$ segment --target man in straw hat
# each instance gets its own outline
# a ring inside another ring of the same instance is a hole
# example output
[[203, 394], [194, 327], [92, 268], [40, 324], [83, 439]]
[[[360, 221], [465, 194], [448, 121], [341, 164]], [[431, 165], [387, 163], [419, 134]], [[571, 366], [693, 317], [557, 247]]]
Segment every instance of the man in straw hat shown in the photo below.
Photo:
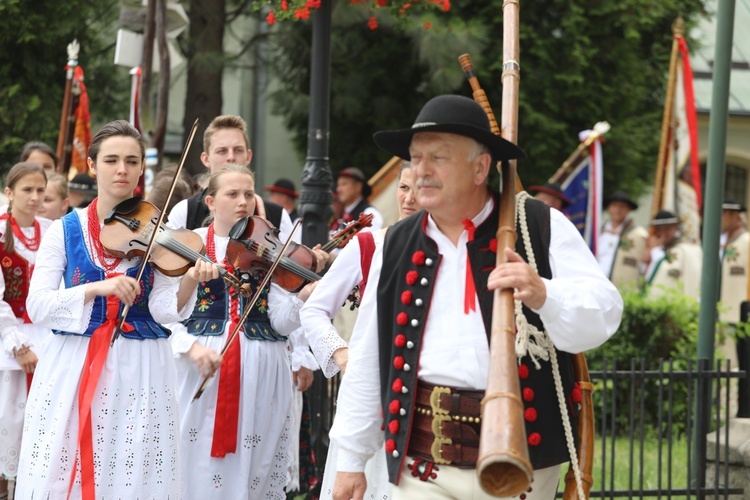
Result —
[[[495, 268], [495, 235], [498, 225], [498, 195], [487, 186], [487, 175], [497, 161], [526, 157], [522, 149], [492, 133], [485, 111], [470, 98], [445, 94], [427, 101], [410, 129], [376, 132], [375, 143], [387, 152], [412, 162], [416, 175], [417, 201], [425, 210], [390, 227], [372, 259], [367, 288], [351, 342], [348, 369], [341, 386], [336, 417], [330, 435], [339, 449], [336, 484], [332, 495], [337, 499], [362, 498], [368, 487], [364, 472], [368, 459], [385, 448], [385, 461], [394, 499], [431, 498], [479, 499], [490, 498], [479, 486], [474, 469], [477, 460], [481, 401], [487, 384], [493, 289], [516, 288], [515, 297], [525, 305], [522, 333], [557, 354], [556, 366], [542, 356], [521, 355], [518, 376], [524, 396], [526, 432], [534, 474], [534, 484], [525, 495], [529, 500], [555, 497], [561, 463], [569, 461], [568, 444], [575, 437], [564, 432], [563, 417], [574, 428], [581, 391], [575, 387], [570, 355], [602, 344], [618, 328], [623, 304], [615, 287], [605, 278], [574, 226], [560, 213], [535, 200], [521, 198], [519, 221], [531, 231], [530, 243], [519, 236], [516, 251], [504, 249], [508, 262]], [[553, 381], [553, 369], [561, 371], [560, 388]], [[533, 252], [536, 269], [525, 262]], [[557, 388], [565, 401], [557, 401]]]
[[[734, 333], [741, 322], [747, 322], [747, 315], [750, 311], [750, 304], [742, 305], [748, 298], [748, 261], [750, 257], [750, 235], [746, 228], [747, 222], [745, 218], [746, 207], [737, 201], [727, 198], [722, 205], [722, 227], [720, 256], [721, 260], [721, 289], [719, 315], [720, 321], [725, 322], [730, 333]], [[747, 371], [750, 366], [750, 341], [746, 338], [729, 335], [725, 341], [727, 345], [724, 352], [736, 368], [738, 362], [740, 370]], [[750, 383], [745, 379], [739, 379], [738, 388], [738, 417], [750, 417]], [[736, 344], [736, 360], [731, 348], [732, 342]]]
[[603, 272], [621, 291], [628, 290], [633, 290], [637, 288], [640, 274], [640, 259], [645, 249], [648, 233], [646, 229], [635, 224], [634, 220], [630, 218], [630, 213], [639, 207], [624, 191], [618, 191], [604, 201], [604, 207], [609, 216], [609, 220], [603, 225], [597, 247], [597, 259]]
[[657, 297], [661, 295], [667, 290], [677, 290], [694, 299], [699, 299], [702, 261], [702, 250], [700, 246], [681, 239], [680, 224], [679, 218], [671, 212], [666, 210], [660, 210], [652, 220], [653, 234], [647, 239], [647, 249], [643, 252], [642, 263], [646, 269], [645, 276], [645, 292], [648, 297]]

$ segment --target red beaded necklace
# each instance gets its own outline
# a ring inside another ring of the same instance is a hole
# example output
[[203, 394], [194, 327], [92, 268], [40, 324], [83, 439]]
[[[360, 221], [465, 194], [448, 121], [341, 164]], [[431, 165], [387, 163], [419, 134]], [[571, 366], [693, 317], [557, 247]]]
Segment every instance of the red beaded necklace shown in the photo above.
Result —
[[215, 244], [214, 235], [214, 226], [213, 221], [208, 227], [207, 231], [206, 240], [206, 255], [212, 262], [216, 262]]
[[18, 225], [16, 219], [11, 214], [10, 219], [10, 224], [14, 235], [27, 249], [33, 252], [38, 251], [41, 239], [41, 231], [39, 222], [35, 218], [34, 223], [34, 235], [30, 238], [26, 237], [22, 230]]
[[96, 255], [103, 268], [108, 272], [113, 271], [121, 262], [123, 258], [115, 258], [107, 254], [102, 245], [100, 239], [100, 234], [101, 230], [98, 218], [97, 211], [98, 198], [95, 198], [89, 205], [87, 209], [89, 239], [90, 247]]

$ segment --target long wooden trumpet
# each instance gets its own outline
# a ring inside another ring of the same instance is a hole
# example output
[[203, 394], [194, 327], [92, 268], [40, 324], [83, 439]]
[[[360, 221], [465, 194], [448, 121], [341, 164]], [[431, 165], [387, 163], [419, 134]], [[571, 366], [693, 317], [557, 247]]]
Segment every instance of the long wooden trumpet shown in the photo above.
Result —
[[[525, 491], [532, 480], [533, 470], [529, 457], [523, 414], [524, 406], [521, 398], [515, 351], [515, 323], [513, 289], [495, 290], [490, 341], [490, 366], [486, 391], [482, 403], [482, 419], [477, 467], [477, 472], [481, 486], [489, 494], [499, 497], [515, 496]], [[493, 132], [514, 143], [517, 138], [518, 83], [520, 78], [518, 60], [518, 2], [507, 1], [504, 5], [504, 50], [502, 132], [498, 126], [484, 92], [480, 87], [468, 54], [462, 55], [459, 60], [472, 86], [475, 100], [480, 104], [488, 115]], [[497, 242], [497, 265], [505, 264], [506, 260], [504, 248], [514, 249], [517, 236], [515, 229], [515, 198], [517, 181], [515, 160], [500, 163], [502, 190], [499, 203], [500, 207], [499, 227], [496, 234]]]

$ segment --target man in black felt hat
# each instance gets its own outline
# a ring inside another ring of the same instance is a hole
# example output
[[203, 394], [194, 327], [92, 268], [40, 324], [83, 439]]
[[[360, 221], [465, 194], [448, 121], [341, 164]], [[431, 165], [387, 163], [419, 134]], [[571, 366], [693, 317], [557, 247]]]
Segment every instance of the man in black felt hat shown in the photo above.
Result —
[[97, 195], [97, 181], [91, 175], [84, 173], [79, 173], [73, 177], [73, 179], [69, 181], [68, 186], [70, 205], [74, 208], [86, 208]]
[[680, 229], [682, 221], [673, 213], [666, 210], [659, 210], [651, 222], [653, 233], [647, 238], [647, 246], [642, 258], [642, 265], [645, 269], [645, 288], [647, 297], [658, 297], [666, 291], [671, 289], [678, 290], [697, 301], [700, 297], [700, 287], [702, 263], [702, 250], [700, 246], [683, 239]]
[[299, 218], [296, 203], [300, 195], [296, 190], [294, 183], [290, 179], [280, 178], [272, 184], [263, 188], [270, 193], [268, 200], [283, 207], [289, 215], [293, 226]]
[[602, 270], [621, 291], [628, 290], [633, 290], [637, 288], [640, 274], [640, 260], [646, 247], [648, 233], [646, 229], [635, 224], [634, 220], [630, 217], [630, 213], [639, 207], [624, 191], [618, 191], [604, 201], [604, 207], [609, 216], [609, 220], [603, 225], [597, 247], [597, 259]]
[[560, 211], [562, 211], [571, 204], [571, 200], [565, 196], [559, 183], [553, 182], [549, 182], [541, 186], [537, 185], [530, 186], [528, 190], [534, 197], [547, 205]]
[[[519, 223], [528, 229], [529, 239], [519, 238], [515, 251], [504, 249], [507, 263], [495, 268], [499, 197], [487, 185], [487, 176], [497, 161], [526, 157], [522, 149], [492, 133], [485, 113], [471, 98], [445, 94], [428, 101], [410, 129], [376, 132], [375, 143], [390, 154], [410, 161], [416, 174], [417, 200], [425, 210], [393, 225], [387, 231], [383, 244], [374, 250], [365, 295], [351, 342], [348, 368], [339, 393], [337, 414], [329, 436], [337, 454], [334, 499], [363, 498], [383, 486], [376, 477], [364, 478], [366, 460], [385, 449], [385, 462], [394, 500], [418, 498], [490, 499], [478, 484], [475, 470], [480, 422], [480, 403], [486, 387], [490, 360], [488, 342], [494, 289], [516, 288], [515, 297], [526, 306], [524, 315], [529, 327], [520, 327], [519, 379], [524, 396], [526, 432], [534, 474], [534, 485], [524, 495], [527, 500], [555, 498], [561, 463], [569, 461], [568, 446], [576, 436], [564, 431], [563, 418], [575, 429], [580, 392], [575, 389], [570, 354], [598, 346], [618, 329], [623, 303], [615, 287], [603, 275], [576, 228], [560, 213], [523, 193], [519, 198]], [[527, 351], [529, 335], [555, 355], [555, 363], [538, 358], [534, 362]], [[536, 268], [526, 264], [533, 253]], [[552, 370], [560, 370], [556, 384]]]
[[341, 229], [344, 225], [358, 219], [361, 213], [373, 215], [372, 226], [368, 229], [373, 231], [381, 229], [383, 225], [383, 220], [382, 216], [378, 210], [368, 203], [368, 198], [372, 191], [363, 172], [359, 168], [353, 167], [349, 167], [342, 170], [337, 176], [336, 191], [339, 202], [343, 204], [344, 209], [341, 217], [336, 225], [335, 230]]
[[[750, 255], [750, 235], [746, 228], [746, 207], [735, 200], [726, 197], [722, 206], [722, 228], [720, 253], [721, 263], [721, 287], [719, 319], [728, 325], [729, 333], [734, 333], [739, 323], [748, 321], [747, 317], [742, 317], [742, 310], [747, 315], [750, 310], [747, 303], [743, 308], [742, 304], [748, 300], [748, 270]], [[724, 351], [735, 367], [738, 362], [740, 370], [747, 371], [750, 367], [750, 340], [728, 334]], [[740, 379], [738, 385], [738, 417], [750, 417], [750, 383], [745, 379]], [[734, 359], [734, 352], [729, 351], [735, 337], [737, 360]]]

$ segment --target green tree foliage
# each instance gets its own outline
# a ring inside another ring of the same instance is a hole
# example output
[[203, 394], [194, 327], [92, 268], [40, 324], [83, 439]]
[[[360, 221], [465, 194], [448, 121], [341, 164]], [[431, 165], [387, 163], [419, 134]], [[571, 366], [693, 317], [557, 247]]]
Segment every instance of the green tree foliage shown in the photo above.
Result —
[[128, 70], [114, 65], [115, 34], [119, 8], [118, 0], [101, 0], [94, 2], [82, 0], [3, 0], [0, 4], [0, 123], [0, 169], [3, 175], [18, 159], [23, 144], [30, 140], [41, 140], [56, 148], [65, 83], [66, 46], [75, 38], [80, 44], [79, 62], [84, 70], [89, 96], [93, 133], [97, 126], [113, 119], [127, 117], [130, 82]]
[[[680, 13], [690, 28], [705, 12], [705, 0], [606, 0], [590, 1], [552, 0], [544, 2], [521, 2], [520, 27], [521, 72], [519, 115], [519, 143], [530, 157], [519, 164], [522, 182], [527, 185], [545, 181], [577, 146], [577, 134], [603, 119], [613, 124], [605, 145], [605, 190], [628, 189], [635, 195], [652, 182], [658, 147], [672, 33], [671, 24]], [[334, 13], [332, 40], [331, 161], [334, 170], [356, 162], [371, 174], [389, 158], [372, 144], [371, 135], [377, 129], [409, 126], [422, 104], [437, 93], [450, 92], [472, 95], [468, 84], [461, 76], [457, 57], [466, 51], [472, 55], [480, 80], [498, 117], [501, 107], [502, 33], [502, 0], [480, 1], [454, 2], [449, 14], [430, 14], [405, 33], [382, 19], [377, 30], [371, 32], [356, 14], [355, 6], [339, 2]], [[303, 153], [306, 141], [310, 30], [309, 23], [279, 23], [278, 44], [282, 89], [274, 96], [277, 107], [296, 134], [296, 146]], [[431, 22], [431, 29], [424, 29], [424, 22]]]

